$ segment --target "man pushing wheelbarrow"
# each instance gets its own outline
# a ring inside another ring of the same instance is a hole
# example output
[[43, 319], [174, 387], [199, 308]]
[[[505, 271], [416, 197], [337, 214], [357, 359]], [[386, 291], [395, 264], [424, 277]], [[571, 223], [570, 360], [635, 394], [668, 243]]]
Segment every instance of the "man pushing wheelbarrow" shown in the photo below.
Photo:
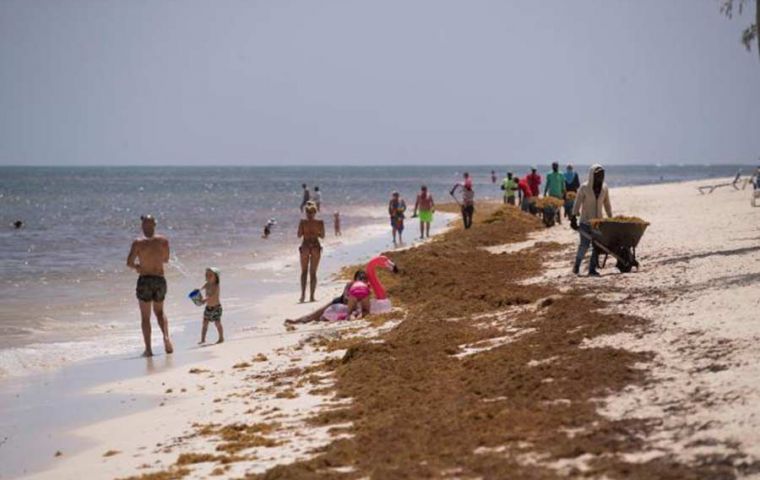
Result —
[[[617, 260], [616, 266], [621, 273], [626, 273], [639, 266], [636, 256], [636, 248], [638, 243], [649, 224], [636, 217], [612, 216], [608, 189], [604, 181], [604, 168], [599, 164], [591, 166], [588, 182], [581, 186], [576, 197], [571, 216], [571, 227], [580, 233], [580, 242], [573, 270], [573, 274], [579, 274], [581, 262], [590, 245], [593, 249], [589, 265], [589, 276], [598, 276], [599, 256], [600, 251], [606, 253], [602, 268], [610, 255]], [[578, 226], [577, 214], [581, 214], [581, 222]], [[602, 218], [605, 212], [608, 218]]]
[[[608, 218], [612, 216], [612, 212], [608, 189], [604, 181], [605, 171], [601, 165], [595, 164], [590, 167], [588, 175], [588, 181], [578, 189], [571, 216], [571, 228], [580, 232], [580, 241], [573, 269], [574, 274], [579, 275], [582, 261], [588, 249], [592, 244], [592, 232], [591, 219], [602, 218], [603, 209]], [[599, 250], [594, 243], [589, 264], [588, 276], [599, 276], [598, 269]], [[580, 214], [580, 226], [577, 218]]]

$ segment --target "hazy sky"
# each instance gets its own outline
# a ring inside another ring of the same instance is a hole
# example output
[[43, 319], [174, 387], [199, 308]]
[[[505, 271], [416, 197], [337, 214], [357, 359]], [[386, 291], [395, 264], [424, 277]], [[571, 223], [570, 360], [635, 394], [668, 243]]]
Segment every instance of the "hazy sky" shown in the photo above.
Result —
[[754, 10], [730, 20], [720, 15], [718, 0], [509, 0], [247, 1], [82, 1], [0, 0], [0, 164], [242, 164], [527, 163], [569, 160], [579, 163], [754, 163], [760, 154], [760, 63], [757, 52], [747, 53], [739, 40], [740, 31], [752, 20]]

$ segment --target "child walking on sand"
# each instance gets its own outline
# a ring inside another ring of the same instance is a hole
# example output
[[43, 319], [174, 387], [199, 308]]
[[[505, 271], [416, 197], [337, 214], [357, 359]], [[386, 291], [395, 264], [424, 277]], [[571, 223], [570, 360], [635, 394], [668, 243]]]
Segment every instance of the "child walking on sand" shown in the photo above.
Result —
[[212, 267], [208, 267], [205, 272], [206, 282], [202, 288], [206, 294], [202, 301], [206, 306], [204, 312], [200, 345], [205, 343], [209, 322], [214, 322], [218, 333], [218, 341], [215, 343], [220, 343], [224, 342], [223, 329], [221, 322], [222, 312], [222, 306], [220, 302], [220, 288], [219, 269]]

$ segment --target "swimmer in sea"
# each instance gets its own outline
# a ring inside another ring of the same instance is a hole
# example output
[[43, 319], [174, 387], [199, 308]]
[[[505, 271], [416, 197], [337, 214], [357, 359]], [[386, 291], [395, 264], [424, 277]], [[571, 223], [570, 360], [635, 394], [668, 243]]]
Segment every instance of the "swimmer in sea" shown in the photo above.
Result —
[[301, 293], [300, 302], [303, 303], [305, 299], [306, 284], [308, 275], [310, 279], [310, 303], [315, 301], [315, 292], [317, 281], [317, 271], [321, 257], [322, 247], [320, 243], [320, 239], [325, 237], [324, 221], [316, 219], [317, 209], [316, 205], [312, 202], [307, 202], [305, 207], [306, 217], [300, 221], [297, 234], [298, 238], [302, 238], [302, 243], [299, 248], [301, 268]]
[[264, 227], [264, 232], [262, 236], [263, 239], [267, 239], [270, 236], [272, 227], [276, 225], [276, 221], [274, 218], [270, 218], [267, 222]]
[[23, 226], [23, 222], [20, 220], [15, 220], [17, 221], [13, 222], [13, 225], [15, 229], [21, 229]]
[[163, 264], [169, 262], [170, 252], [169, 241], [165, 236], [155, 234], [156, 220], [152, 215], [145, 215], [140, 218], [144, 236], [133, 241], [126, 262], [128, 267], [135, 270], [139, 275], [137, 282], [136, 291], [141, 317], [141, 324], [145, 347], [143, 356], [148, 357], [152, 356], [151, 333], [150, 319], [152, 310], [155, 315], [163, 336], [165, 350], [168, 355], [174, 351], [169, 335], [168, 320], [164, 311], [163, 305], [167, 290]]
[[416, 199], [413, 216], [419, 215], [420, 229], [420, 239], [429, 238], [430, 226], [433, 219], [433, 214], [435, 207], [432, 195], [429, 193], [426, 185], [422, 185], [421, 190]]

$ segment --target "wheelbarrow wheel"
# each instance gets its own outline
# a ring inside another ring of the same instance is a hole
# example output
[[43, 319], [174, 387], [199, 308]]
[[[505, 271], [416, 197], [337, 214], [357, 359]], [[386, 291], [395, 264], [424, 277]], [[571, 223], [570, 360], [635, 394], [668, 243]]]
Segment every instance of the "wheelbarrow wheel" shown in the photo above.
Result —
[[622, 273], [627, 273], [631, 272], [634, 267], [638, 268], [638, 262], [636, 261], [634, 252], [630, 249], [626, 248], [627, 249], [622, 249], [618, 252], [618, 256], [620, 257], [616, 263], [616, 268]]
[[616, 266], [618, 270], [622, 273], [628, 273], [632, 271], [633, 265], [624, 262], [618, 261], [617, 260]]

